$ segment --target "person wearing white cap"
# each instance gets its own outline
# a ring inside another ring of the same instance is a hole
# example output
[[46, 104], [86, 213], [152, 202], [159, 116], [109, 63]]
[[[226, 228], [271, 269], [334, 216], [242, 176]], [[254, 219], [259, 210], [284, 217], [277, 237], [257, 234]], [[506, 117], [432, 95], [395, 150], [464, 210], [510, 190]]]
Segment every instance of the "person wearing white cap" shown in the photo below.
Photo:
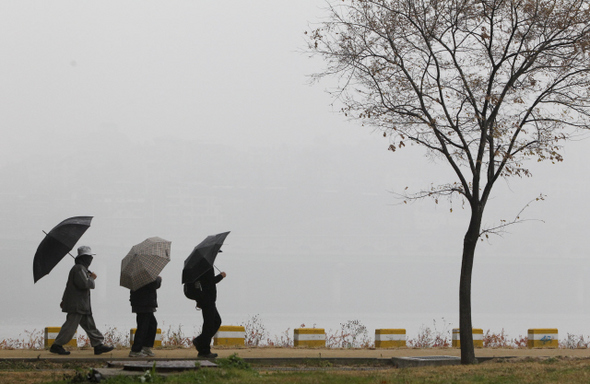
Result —
[[92, 314], [90, 298], [90, 290], [95, 288], [95, 284], [96, 274], [87, 270], [93, 259], [93, 254], [90, 247], [81, 245], [78, 249], [78, 255], [75, 259], [75, 265], [71, 268], [61, 304], [62, 311], [67, 313], [66, 320], [50, 349], [50, 352], [62, 355], [70, 355], [69, 351], [65, 350], [64, 345], [71, 340], [79, 325], [84, 329], [87, 334], [96, 355], [111, 351], [115, 347], [103, 345], [104, 337], [101, 332], [97, 329]]

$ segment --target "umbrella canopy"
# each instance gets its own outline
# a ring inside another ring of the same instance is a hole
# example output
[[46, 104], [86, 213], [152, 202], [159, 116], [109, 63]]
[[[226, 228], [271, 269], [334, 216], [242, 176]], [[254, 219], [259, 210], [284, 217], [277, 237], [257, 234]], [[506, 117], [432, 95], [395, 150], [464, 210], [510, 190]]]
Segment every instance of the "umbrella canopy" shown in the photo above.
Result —
[[182, 273], [182, 284], [196, 281], [202, 275], [207, 271], [212, 268], [216, 257], [225, 239], [230, 232], [219, 233], [221, 234], [208, 236], [205, 240], [198, 244], [184, 262], [184, 267]]
[[128, 254], [122, 259], [121, 268], [120, 285], [132, 290], [136, 290], [156, 280], [157, 277], [170, 260], [170, 256], [171, 242], [158, 237], [151, 237], [132, 247]]
[[85, 232], [90, 226], [92, 216], [77, 216], [66, 219], [53, 228], [40, 243], [35, 254], [33, 264], [33, 271], [35, 284], [41, 278], [49, 273], [66, 254], [70, 251]]

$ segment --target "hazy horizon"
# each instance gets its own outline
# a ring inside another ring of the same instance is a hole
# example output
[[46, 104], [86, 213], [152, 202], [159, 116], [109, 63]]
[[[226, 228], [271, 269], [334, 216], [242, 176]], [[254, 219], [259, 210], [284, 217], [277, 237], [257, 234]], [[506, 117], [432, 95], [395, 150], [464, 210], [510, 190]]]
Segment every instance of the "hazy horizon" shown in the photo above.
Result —
[[[231, 5], [184, 1], [172, 3], [123, 1], [79, 2], [58, 0], [51, 3], [28, 1], [0, 4], [0, 46], [5, 54], [0, 69], [4, 79], [1, 95], [0, 185], [2, 284], [0, 324], [10, 333], [0, 337], [16, 337], [15, 327], [61, 326], [66, 316], [58, 308], [72, 258], [67, 257], [47, 276], [33, 284], [32, 259], [43, 234], [65, 218], [80, 215], [94, 216], [92, 225], [77, 245], [89, 244], [97, 254], [92, 266], [98, 277], [92, 299], [97, 324], [124, 328], [134, 325], [126, 289], [119, 286], [120, 263], [131, 247], [148, 237], [159, 236], [172, 241], [171, 261], [164, 270], [157, 317], [161, 324], [182, 325], [188, 330], [199, 329], [201, 317], [182, 293], [180, 279], [183, 262], [195, 245], [208, 235], [231, 230], [217, 265], [229, 275], [219, 286], [218, 305], [225, 324], [242, 322], [257, 314], [274, 333], [305, 324], [334, 329], [348, 320], [359, 320], [370, 328], [407, 328], [409, 337], [441, 317], [458, 328], [458, 289], [462, 241], [469, 214], [458, 201], [402, 203], [391, 193], [409, 187], [415, 190], [452, 177], [446, 164], [427, 159], [420, 147], [387, 152], [388, 141], [376, 132], [342, 116], [324, 91], [326, 84], [309, 85], [309, 75], [322, 69], [322, 63], [305, 55], [305, 29], [323, 16], [321, 0], [284, 3], [259, 0]], [[583, 222], [590, 209], [585, 199], [587, 141], [566, 143], [563, 164], [529, 163], [534, 177], [498, 182], [483, 221], [489, 226], [510, 218], [542, 192], [547, 200], [532, 204], [522, 216], [534, 220], [510, 228], [508, 234], [480, 242], [476, 251], [472, 292], [473, 326], [517, 336], [534, 327], [558, 327], [561, 334], [590, 334], [588, 243]]]

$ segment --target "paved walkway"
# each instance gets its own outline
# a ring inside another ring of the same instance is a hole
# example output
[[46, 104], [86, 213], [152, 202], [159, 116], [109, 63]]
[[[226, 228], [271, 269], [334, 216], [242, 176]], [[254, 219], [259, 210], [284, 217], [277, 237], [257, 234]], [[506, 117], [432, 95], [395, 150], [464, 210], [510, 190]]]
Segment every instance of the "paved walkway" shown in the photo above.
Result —
[[[213, 352], [218, 353], [220, 357], [227, 357], [235, 353], [242, 358], [382, 358], [444, 355], [449, 356], [460, 356], [460, 350], [456, 348], [438, 348], [416, 349], [407, 348], [387, 349], [345, 349], [323, 348], [213, 348]], [[72, 349], [70, 355], [64, 356], [53, 354], [45, 350], [0, 350], [0, 359], [96, 359], [107, 360], [128, 358], [129, 348], [115, 350], [107, 354], [95, 356], [92, 349]], [[541, 357], [566, 356], [584, 358], [590, 358], [590, 349], [501, 349], [484, 348], [475, 350], [476, 357]], [[187, 348], [179, 349], [154, 348], [157, 359], [194, 359], [198, 356], [196, 350]]]

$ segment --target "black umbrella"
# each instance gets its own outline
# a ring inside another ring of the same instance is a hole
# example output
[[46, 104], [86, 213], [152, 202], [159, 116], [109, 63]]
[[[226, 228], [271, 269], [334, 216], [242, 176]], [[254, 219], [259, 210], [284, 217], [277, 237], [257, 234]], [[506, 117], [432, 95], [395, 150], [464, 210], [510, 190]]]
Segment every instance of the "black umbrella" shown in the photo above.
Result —
[[49, 273], [57, 264], [75, 245], [88, 228], [92, 220], [92, 216], [79, 216], [66, 219], [53, 228], [40, 243], [35, 254], [33, 265], [34, 281], [36, 282], [41, 278]]
[[230, 232], [219, 233], [221, 234], [208, 236], [205, 240], [198, 244], [184, 262], [184, 267], [182, 273], [182, 284], [196, 281], [207, 271], [212, 268], [216, 257], [225, 239]]

